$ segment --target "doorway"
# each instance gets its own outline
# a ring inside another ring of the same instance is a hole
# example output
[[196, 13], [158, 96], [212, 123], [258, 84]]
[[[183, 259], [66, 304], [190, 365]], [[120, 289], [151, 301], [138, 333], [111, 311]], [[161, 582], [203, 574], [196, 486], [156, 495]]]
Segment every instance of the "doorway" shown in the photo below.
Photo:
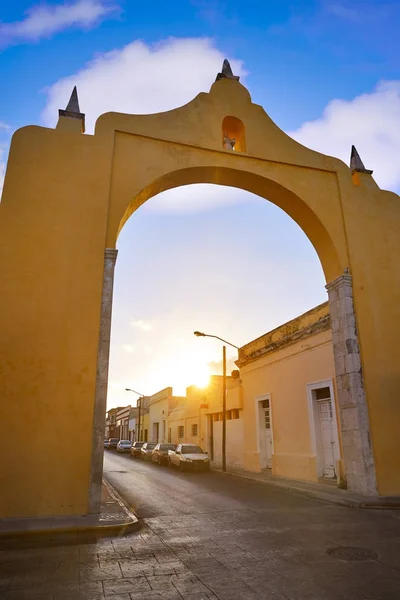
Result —
[[337, 462], [340, 458], [335, 404], [333, 390], [332, 380], [329, 380], [307, 385], [307, 390], [309, 410], [311, 443], [313, 452], [316, 456], [317, 468], [317, 477], [329, 480], [337, 479], [338, 475], [337, 470]]
[[257, 430], [258, 432], [258, 442], [260, 457], [260, 465], [261, 469], [272, 469], [273, 443], [272, 423], [271, 402], [270, 394], [256, 399]]
[[151, 440], [155, 443], [158, 443], [159, 441], [159, 422], [155, 422], [154, 424], [153, 422], [153, 437], [152, 435], [153, 440]]

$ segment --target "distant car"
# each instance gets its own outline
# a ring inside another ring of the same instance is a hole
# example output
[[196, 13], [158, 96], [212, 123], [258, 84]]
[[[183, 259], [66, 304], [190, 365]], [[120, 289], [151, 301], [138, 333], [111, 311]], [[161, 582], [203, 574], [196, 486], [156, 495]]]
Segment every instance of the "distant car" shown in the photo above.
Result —
[[160, 465], [164, 464], [168, 464], [168, 450], [176, 450], [176, 445], [169, 443], [160, 443], [155, 446], [152, 455], [152, 462], [157, 463]]
[[145, 442], [141, 448], [141, 458], [146, 461], [147, 459], [147, 461], [151, 460], [152, 456], [152, 453], [156, 445], [155, 443], [151, 443]]
[[181, 471], [186, 470], [210, 470], [210, 461], [208, 455], [199, 446], [192, 444], [179, 444], [175, 450], [169, 450], [168, 457], [169, 466], [177, 466]]
[[141, 458], [141, 449], [145, 442], [142, 442], [138, 441], [133, 443], [130, 452], [131, 452], [131, 456], [135, 458]]
[[119, 441], [119, 438], [111, 438], [108, 440], [108, 444], [107, 448], [110, 449], [116, 449]]
[[120, 440], [117, 445], [117, 452], [123, 453], [130, 452], [132, 445], [131, 441], [127, 440]]
[[110, 440], [106, 439], [104, 441], [104, 448], [108, 448], [109, 441]]

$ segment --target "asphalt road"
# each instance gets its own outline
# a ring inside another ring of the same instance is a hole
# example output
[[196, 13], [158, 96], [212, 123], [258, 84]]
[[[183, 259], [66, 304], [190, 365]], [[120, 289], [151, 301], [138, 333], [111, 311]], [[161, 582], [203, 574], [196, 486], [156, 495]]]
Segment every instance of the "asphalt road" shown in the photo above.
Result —
[[[190, 600], [216, 599], [221, 600], [400, 600], [400, 511], [361, 510], [338, 506], [295, 494], [267, 484], [215, 472], [189, 473], [133, 459], [129, 456], [105, 452], [105, 476], [142, 520], [141, 541], [130, 545], [140, 562], [140, 551], [155, 561], [153, 567], [159, 569], [160, 564], [175, 568], [175, 574], [165, 575], [165, 589], [159, 598], [180, 597]], [[155, 589], [142, 599], [156, 598]], [[139, 569], [149, 568], [152, 564], [142, 563]], [[152, 585], [164, 585], [158, 578]]]
[[170, 515], [184, 515], [220, 511], [228, 511], [271, 508], [309, 506], [322, 506], [319, 501], [292, 495], [275, 488], [233, 476], [211, 471], [194, 473], [186, 472], [181, 473], [178, 469], [158, 465], [132, 458], [127, 454], [119, 454], [113, 451], [105, 451], [104, 472], [106, 478], [115, 488], [140, 518]]

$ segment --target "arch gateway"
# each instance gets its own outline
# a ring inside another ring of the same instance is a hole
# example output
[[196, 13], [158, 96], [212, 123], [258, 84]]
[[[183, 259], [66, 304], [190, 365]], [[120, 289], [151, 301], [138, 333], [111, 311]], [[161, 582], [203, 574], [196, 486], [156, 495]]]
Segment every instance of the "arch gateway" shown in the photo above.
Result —
[[80, 113], [75, 90], [66, 110], [61, 110], [56, 129], [33, 126], [23, 127], [13, 135], [0, 210], [0, 363], [3, 448], [0, 517], [21, 517], [94, 513], [99, 510], [114, 267], [117, 255], [116, 242], [121, 227], [142, 203], [164, 190], [187, 184], [212, 183], [246, 189], [276, 204], [298, 223], [314, 246], [324, 270], [330, 308], [344, 467], [349, 489], [368, 496], [400, 494], [400, 268], [400, 197], [379, 188], [354, 149], [350, 168], [341, 161], [303, 147], [280, 130], [236, 78], [225, 72], [213, 83], [209, 93], [201, 93], [184, 107], [153, 115], [103, 114], [97, 121], [94, 135], [84, 135], [84, 115]]

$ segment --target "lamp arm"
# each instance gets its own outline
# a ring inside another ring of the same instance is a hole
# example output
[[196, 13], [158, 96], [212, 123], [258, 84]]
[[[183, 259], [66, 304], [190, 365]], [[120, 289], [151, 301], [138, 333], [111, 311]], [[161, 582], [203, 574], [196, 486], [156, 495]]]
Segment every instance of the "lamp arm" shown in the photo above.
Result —
[[226, 344], [235, 348], [238, 350], [239, 350], [239, 347], [218, 336], [214, 335], [207, 334], [204, 336], [214, 338], [219, 340]]

